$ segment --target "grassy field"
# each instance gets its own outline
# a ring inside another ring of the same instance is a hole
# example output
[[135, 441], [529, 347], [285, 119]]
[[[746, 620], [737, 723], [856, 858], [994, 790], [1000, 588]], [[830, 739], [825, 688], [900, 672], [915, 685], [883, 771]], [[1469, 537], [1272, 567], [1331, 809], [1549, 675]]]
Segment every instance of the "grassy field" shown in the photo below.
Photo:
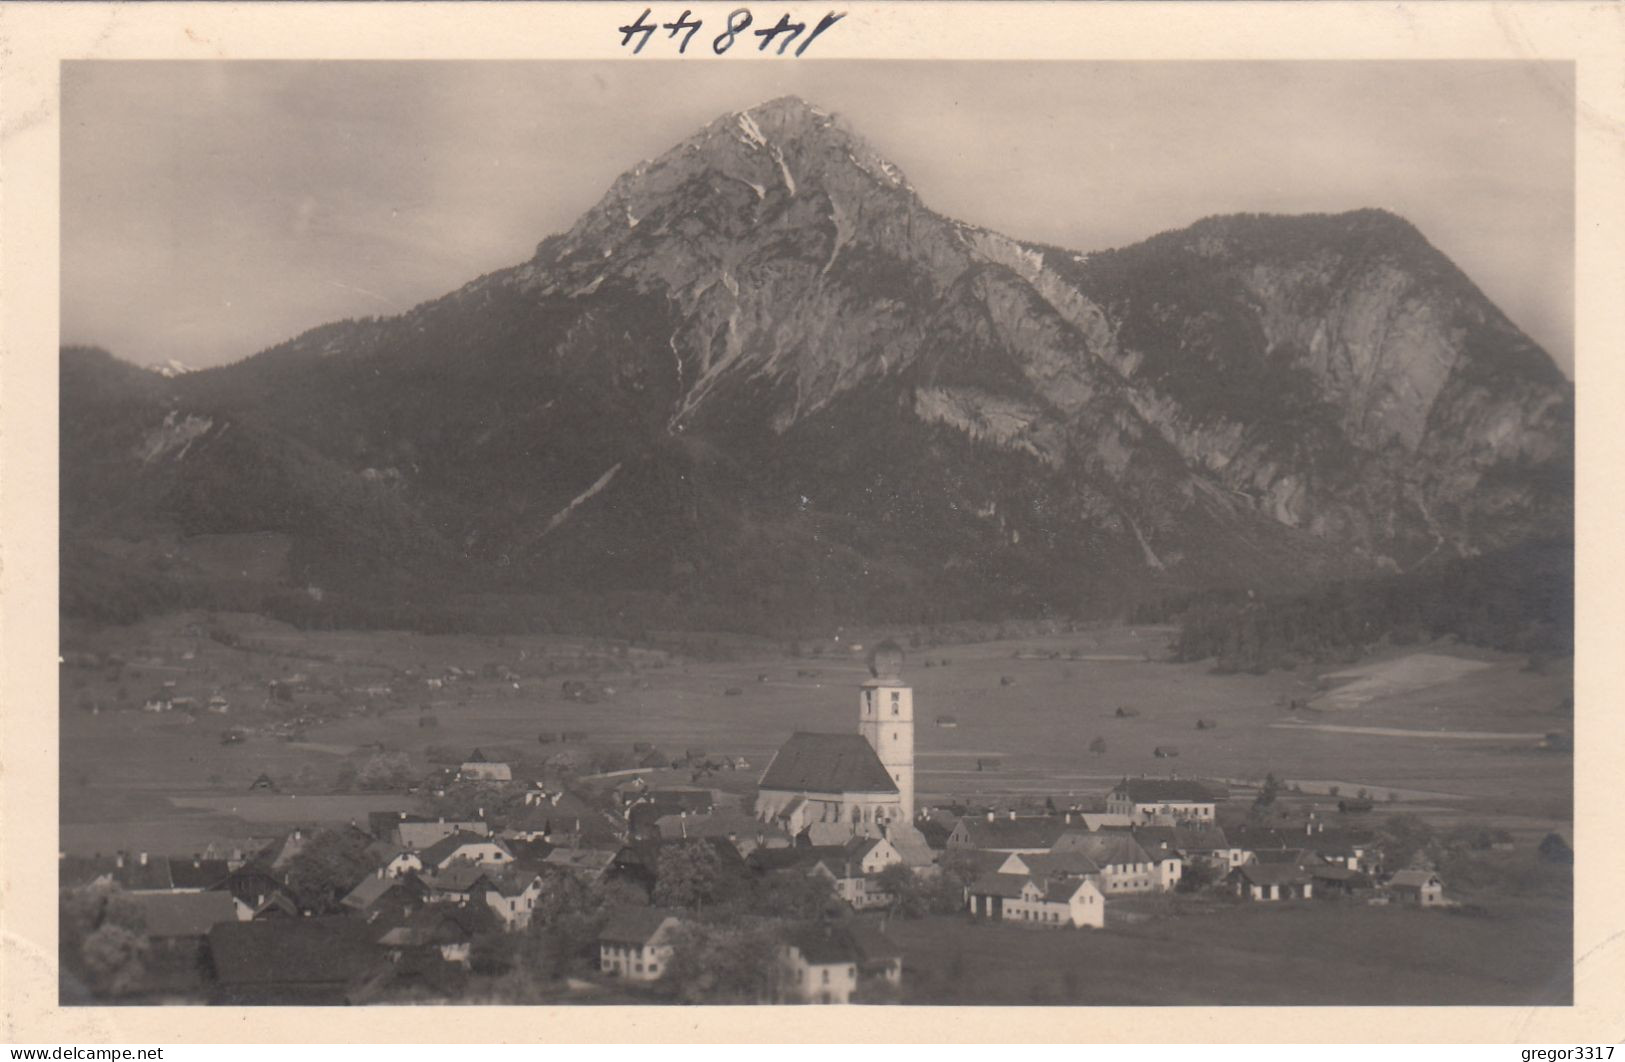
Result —
[[[755, 775], [790, 731], [852, 731], [864, 656], [849, 641], [807, 645], [795, 660], [766, 643], [732, 642], [733, 661], [703, 661], [571, 638], [430, 636], [387, 632], [304, 632], [258, 617], [188, 615], [80, 635], [73, 647], [115, 662], [62, 669], [61, 768], [63, 847], [73, 851], [140, 845], [183, 852], [208, 841], [266, 833], [279, 816], [349, 817], [351, 803], [308, 799], [328, 792], [344, 760], [360, 761], [374, 744], [407, 753], [426, 771], [429, 746], [506, 746], [538, 761], [559, 747], [537, 742], [542, 732], [583, 731], [592, 746], [624, 748], [648, 740], [675, 754], [692, 747], [746, 756]], [[1534, 734], [1571, 725], [1552, 709], [1571, 692], [1567, 672], [1529, 673], [1522, 658], [1437, 645], [1424, 652], [1473, 662], [1474, 667], [1407, 666], [1397, 650], [1360, 666], [1383, 666], [1353, 705], [1326, 711], [1291, 709], [1339, 685], [1312, 671], [1220, 677], [1205, 665], [1161, 663], [1170, 632], [1163, 628], [1114, 628], [1033, 639], [911, 649], [905, 675], [916, 686], [918, 790], [924, 799], [1022, 794], [1088, 801], [1125, 775], [1178, 773], [1182, 776], [1256, 780], [1269, 771], [1312, 790], [1368, 788], [1389, 809], [1501, 823], [1530, 838], [1569, 821], [1572, 805], [1571, 757], [1537, 750], [1528, 738], [1461, 739], [1446, 732]], [[133, 709], [166, 681], [177, 695], [228, 697], [230, 715], [150, 715]], [[227, 727], [255, 730], [297, 712], [316, 717], [294, 741], [255, 731], [241, 744], [221, 745]], [[590, 678], [614, 690], [595, 705], [564, 700], [559, 685], [569, 678]], [[476, 672], [498, 664], [515, 677], [430, 685], [450, 665]], [[261, 771], [279, 780], [285, 798], [267, 805], [241, 799]], [[318, 691], [281, 704], [267, 694], [269, 681], [298, 678]], [[417, 725], [426, 704], [439, 723], [432, 730]], [[1179, 758], [1156, 759], [1153, 748], [1177, 745]], [[367, 800], [405, 807], [405, 794]], [[953, 730], [934, 725], [939, 714], [958, 718]], [[1364, 728], [1372, 732], [1325, 731], [1316, 725]]]
[[1136, 924], [1115, 923], [1109, 906], [1107, 929], [1065, 930], [974, 923], [960, 916], [892, 921], [886, 934], [904, 952], [905, 1002], [926, 1004], [1215, 1005], [1562, 1005], [1571, 999], [1571, 929], [1568, 908], [1547, 901], [1505, 901], [1481, 915], [1316, 901], [1280, 905], [1182, 904], [1183, 914], [1154, 916]]

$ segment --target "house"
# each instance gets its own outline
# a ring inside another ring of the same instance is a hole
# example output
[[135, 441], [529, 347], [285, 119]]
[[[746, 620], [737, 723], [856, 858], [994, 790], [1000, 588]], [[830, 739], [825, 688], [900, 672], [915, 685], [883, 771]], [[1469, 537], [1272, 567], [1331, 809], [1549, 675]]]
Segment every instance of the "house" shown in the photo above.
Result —
[[868, 924], [853, 922], [844, 926], [843, 931], [854, 947], [858, 965], [858, 981], [860, 988], [883, 985], [894, 990], [901, 985], [903, 966], [902, 952], [879, 930]]
[[218, 924], [243, 920], [249, 914], [227, 892], [133, 893], [126, 899], [140, 914], [148, 947], [143, 960], [143, 987], [150, 991], [183, 991], [197, 988], [208, 976], [206, 940], [211, 929]]
[[1316, 895], [1323, 898], [1346, 896], [1353, 897], [1368, 896], [1375, 890], [1375, 882], [1364, 872], [1341, 865], [1329, 863], [1309, 868]]
[[501, 833], [504, 837], [528, 840], [546, 840], [557, 845], [572, 846], [612, 847], [625, 834], [625, 824], [606, 808], [579, 794], [565, 789], [545, 790], [537, 788], [525, 792], [522, 804], [507, 813]]
[[483, 837], [489, 835], [490, 831], [488, 824], [480, 820], [452, 820], [438, 819], [433, 821], [413, 816], [399, 819], [395, 826], [395, 839], [402, 848], [410, 850], [427, 849], [449, 837], [460, 834], [471, 834]]
[[427, 902], [430, 890], [415, 873], [400, 875], [390, 874], [386, 868], [380, 867], [373, 873], [361, 879], [340, 901], [344, 908], [363, 913], [371, 912], [381, 908], [410, 910]]
[[510, 867], [494, 875], [486, 875], [487, 886], [482, 892], [484, 901], [498, 916], [504, 929], [510, 931], [523, 929], [529, 925], [535, 907], [543, 892], [542, 874]]
[[396, 924], [386, 927], [376, 940], [378, 946], [398, 962], [402, 957], [411, 953], [437, 953], [444, 962], [465, 965], [469, 962], [472, 943], [477, 936], [494, 931], [497, 927], [495, 915], [484, 905], [470, 904], [432, 904], [411, 912]]
[[473, 833], [460, 832], [445, 838], [418, 853], [423, 870], [431, 872], [443, 870], [457, 863], [470, 863], [497, 868], [513, 861], [513, 853], [502, 839]]
[[663, 840], [676, 840], [706, 838], [719, 838], [727, 840], [745, 855], [759, 846], [776, 847], [788, 847], [792, 840], [783, 830], [769, 823], [762, 823], [737, 808], [720, 808], [706, 814], [667, 814], [656, 820], [657, 834]]
[[1087, 856], [1100, 866], [1100, 889], [1106, 895], [1143, 893], [1163, 890], [1163, 878], [1152, 858], [1128, 832], [1102, 831], [1093, 833], [1073, 832], [1065, 833], [1057, 840], [1053, 850], [1054, 854], [1079, 853]]
[[1392, 874], [1386, 884], [1387, 889], [1397, 900], [1423, 907], [1443, 906], [1446, 902], [1444, 897], [1442, 880], [1434, 872], [1417, 869], [1405, 869]]
[[1058, 817], [1017, 817], [1013, 811], [1003, 818], [990, 811], [984, 817], [966, 816], [958, 821], [948, 838], [947, 849], [952, 850], [971, 848], [987, 851], [1037, 853], [1050, 851], [1067, 828], [1065, 820]]
[[1184, 858], [1176, 843], [1175, 827], [1142, 827], [1131, 831], [1131, 835], [1141, 848], [1150, 858], [1157, 876], [1158, 888], [1165, 892], [1174, 890], [1183, 876]]
[[393, 877], [414, 871], [421, 871], [423, 867], [422, 855], [417, 851], [386, 842], [375, 842], [366, 849], [369, 855], [376, 861], [377, 867], [388, 876]]
[[325, 1004], [345, 1002], [347, 991], [384, 957], [365, 921], [343, 916], [215, 923], [207, 937], [208, 968], [213, 984], [212, 1001], [218, 1004]]
[[512, 782], [512, 770], [508, 763], [491, 760], [481, 749], [474, 749], [468, 760], [461, 764], [459, 770], [460, 777], [466, 780], [494, 782]]
[[1288, 899], [1309, 899], [1313, 894], [1313, 880], [1309, 871], [1294, 861], [1251, 863], [1244, 864], [1232, 870], [1225, 880], [1238, 897], [1252, 901], [1274, 901]]
[[630, 981], [652, 982], [660, 977], [672, 955], [671, 935], [681, 924], [678, 918], [666, 911], [655, 908], [623, 908], [612, 911], [608, 921], [598, 935], [601, 971]]
[[1108, 794], [1106, 812], [1130, 816], [1136, 825], [1175, 825], [1188, 822], [1213, 823], [1215, 816], [1216, 795], [1206, 784], [1189, 780], [1140, 778], [1123, 780]]
[[618, 848], [604, 874], [608, 877], [629, 883], [651, 894], [656, 884], [660, 855], [676, 846], [697, 842], [709, 846], [713, 851], [724, 876], [740, 881], [747, 880], [750, 871], [739, 849], [725, 838], [710, 837], [687, 840], [641, 839], [628, 842]]
[[211, 891], [222, 891], [228, 893], [251, 913], [259, 912], [272, 898], [280, 897], [297, 913], [297, 907], [290, 892], [279, 876], [265, 863], [257, 858], [234, 869], [222, 881], [211, 887]]
[[1103, 927], [1105, 899], [1092, 877], [1086, 876], [1009, 873], [982, 874], [966, 888], [967, 908], [974, 917], [998, 921], [1011, 921], [1054, 927]]
[[781, 990], [784, 1002], [839, 1004], [849, 1003], [858, 983], [859, 951], [848, 936], [829, 926], [814, 926], [797, 930], [780, 949], [785, 975]]
[[586, 883], [594, 883], [604, 878], [615, 861], [619, 848], [581, 848], [559, 847], [548, 853], [544, 861], [544, 865], [567, 872]]

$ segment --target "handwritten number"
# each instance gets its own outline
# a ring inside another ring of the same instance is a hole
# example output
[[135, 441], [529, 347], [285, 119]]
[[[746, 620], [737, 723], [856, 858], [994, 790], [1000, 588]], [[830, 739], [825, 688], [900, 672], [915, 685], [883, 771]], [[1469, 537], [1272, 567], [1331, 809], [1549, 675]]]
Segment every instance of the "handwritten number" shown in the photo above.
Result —
[[686, 47], [695, 33], [700, 29], [702, 24], [700, 20], [690, 20], [691, 10], [685, 9], [676, 22], [664, 24], [663, 28], [669, 30], [669, 37], [675, 38], [677, 33], [685, 29], [687, 30], [679, 46], [679, 54], [686, 54]]
[[[792, 55], [801, 57], [816, 39], [845, 17], [846, 12], [832, 12], [827, 13], [808, 34], [806, 22], [794, 22], [786, 11], [773, 26], [753, 30], [754, 35], [759, 38], [758, 52], [766, 52], [773, 43], [779, 44], [774, 54], [782, 56], [788, 53], [791, 44], [799, 42]], [[658, 29], [666, 29], [668, 40], [679, 40], [677, 49], [680, 55], [686, 54], [688, 46], [703, 24], [699, 18], [694, 17], [692, 9], [684, 9], [675, 21], [663, 23], [651, 22], [652, 8], [646, 8], [634, 22], [617, 27], [622, 37], [621, 46], [633, 45], [633, 37], [637, 38], [632, 54], [640, 54]], [[725, 23], [725, 30], [712, 40], [712, 50], [719, 56], [729, 52], [736, 40], [753, 24], [753, 15], [748, 7], [739, 7], [729, 14]]]
[[819, 36], [845, 17], [845, 12], [839, 13], [830, 12], [824, 16], [806, 39], [799, 46], [793, 54], [799, 58]]
[[732, 45], [736, 36], [750, 26], [753, 19], [749, 9], [741, 7], [735, 10], [729, 14], [725, 24], [727, 28], [724, 33], [718, 35], [713, 42], [713, 51], [719, 55], [726, 53]]
[[641, 33], [642, 37], [634, 49], [634, 54], [639, 54], [657, 28], [652, 24], [645, 24], [653, 10], [647, 7], [634, 23], [617, 27], [623, 36], [622, 44], [623, 48], [630, 42], [633, 35]]
[[765, 51], [776, 37], [782, 33], [787, 35], [781, 43], [776, 54], [782, 55], [790, 43], [807, 28], [805, 23], [790, 23], [788, 13], [782, 15], [778, 23], [774, 27], [754, 31], [756, 35], [762, 38], [758, 51]]

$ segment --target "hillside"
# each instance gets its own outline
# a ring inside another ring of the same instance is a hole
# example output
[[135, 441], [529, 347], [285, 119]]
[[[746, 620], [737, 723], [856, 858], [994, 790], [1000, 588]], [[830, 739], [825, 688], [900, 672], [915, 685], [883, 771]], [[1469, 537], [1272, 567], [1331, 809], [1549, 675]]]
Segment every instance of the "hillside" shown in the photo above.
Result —
[[[840, 119], [790, 97], [721, 117], [659, 158], [634, 165], [569, 231], [542, 239], [533, 257], [397, 317], [328, 324], [232, 366], [162, 378], [86, 350], [63, 351], [65, 588], [142, 543], [170, 543], [121, 566], [163, 585], [162, 561], [192, 536], [276, 532], [291, 540], [286, 576], [241, 590], [310, 622], [429, 622], [528, 627], [656, 625], [794, 631], [840, 620], [927, 622], [970, 617], [1117, 614], [1146, 599], [1228, 585], [1302, 590], [1332, 579], [1416, 570], [1533, 540], [1572, 540], [1573, 390], [1549, 359], [1408, 222], [1377, 209], [1333, 216], [1212, 218], [1130, 247], [1090, 254], [1025, 243], [932, 213], [900, 173]], [[203, 574], [188, 585], [206, 600], [217, 580]], [[64, 607], [89, 608], [96, 580]]]

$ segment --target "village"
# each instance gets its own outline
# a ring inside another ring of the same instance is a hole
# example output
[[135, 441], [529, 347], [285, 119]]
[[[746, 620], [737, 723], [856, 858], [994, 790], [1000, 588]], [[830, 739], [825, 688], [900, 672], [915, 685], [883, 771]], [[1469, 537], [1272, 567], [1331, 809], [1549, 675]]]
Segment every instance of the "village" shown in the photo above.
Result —
[[[329, 1004], [438, 1000], [651, 1002], [880, 1003], [980, 997], [967, 966], [982, 948], [1097, 965], [1119, 937], [1254, 909], [1286, 926], [1296, 910], [1339, 933], [1387, 910], [1411, 910], [1452, 932], [1486, 911], [1459, 898], [1445, 867], [1515, 860], [1555, 879], [1565, 874], [1574, 854], [1559, 832], [1517, 842], [1507, 830], [1434, 826], [1415, 815], [1390, 815], [1372, 792], [1314, 794], [1272, 773], [1257, 782], [1181, 776], [1175, 769], [1123, 777], [1087, 798], [1070, 791], [950, 798], [916, 795], [916, 707], [902, 647], [884, 640], [868, 651], [863, 680], [827, 696], [856, 704], [855, 727], [818, 733], [788, 726], [779, 747], [757, 762], [733, 748], [663, 748], [652, 739], [584, 754], [582, 733], [542, 732], [540, 757], [469, 745], [422, 777], [404, 756], [377, 749], [360, 767], [385, 805], [341, 823], [312, 821], [247, 844], [212, 843], [190, 852], [63, 852], [60, 862], [64, 999]], [[557, 695], [573, 704], [613, 695], [609, 682], [566, 679]], [[279, 780], [263, 771], [245, 785], [250, 797], [278, 796]], [[161, 689], [141, 705], [144, 713], [186, 711]], [[1091, 1002], [1089, 987], [1067, 967], [1065, 1001]], [[459, 667], [424, 680], [429, 689], [477, 676]], [[521, 675], [487, 666], [487, 681], [518, 685]], [[192, 707], [195, 712], [230, 711], [223, 696]], [[271, 701], [298, 683], [274, 679]], [[957, 727], [957, 718], [936, 714], [936, 727]], [[1433, 931], [1425, 921], [1400, 937]], [[449, 725], [434, 740], [456, 741]]]

